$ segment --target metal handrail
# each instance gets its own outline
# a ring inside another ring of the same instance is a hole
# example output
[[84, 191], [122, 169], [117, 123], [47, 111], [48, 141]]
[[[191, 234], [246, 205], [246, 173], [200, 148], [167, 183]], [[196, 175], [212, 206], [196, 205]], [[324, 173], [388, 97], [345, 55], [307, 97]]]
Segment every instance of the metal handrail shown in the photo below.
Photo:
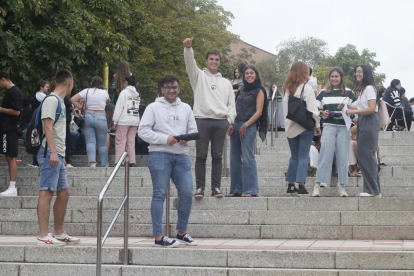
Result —
[[222, 170], [222, 176], [224, 177], [228, 177], [227, 163], [228, 159], [227, 155], [227, 134], [226, 137], [224, 141], [223, 151], [223, 155]]
[[[128, 153], [124, 152], [115, 167], [98, 197], [98, 208], [97, 231], [97, 251], [96, 274], [97, 276], [101, 276], [102, 249], [102, 247], [105, 242], [107, 238], [109, 233], [117, 219], [123, 207], [124, 209], [124, 241], [123, 264], [126, 265], [128, 264], [128, 222], [129, 200], [129, 158]], [[103, 202], [104, 196], [112, 182], [118, 171], [124, 161], [125, 161], [125, 176], [124, 197], [123, 201], [104, 236], [102, 240], [102, 230]]]

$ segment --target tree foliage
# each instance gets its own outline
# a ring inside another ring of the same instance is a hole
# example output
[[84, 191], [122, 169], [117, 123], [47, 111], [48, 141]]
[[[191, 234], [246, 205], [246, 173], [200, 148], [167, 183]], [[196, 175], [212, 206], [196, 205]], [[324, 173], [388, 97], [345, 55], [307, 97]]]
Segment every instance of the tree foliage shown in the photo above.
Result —
[[355, 68], [359, 65], [364, 64], [370, 66], [373, 72], [375, 82], [378, 87], [382, 86], [382, 84], [385, 79], [385, 74], [377, 73], [376, 70], [380, 63], [380, 62], [375, 60], [376, 53], [372, 52], [367, 49], [362, 50], [361, 55], [357, 50], [355, 46], [348, 43], [347, 45], [338, 49], [334, 56], [327, 57], [322, 60], [319, 67], [315, 69], [316, 73], [315, 74], [318, 78], [318, 83], [325, 86], [328, 82], [328, 75], [330, 70], [334, 67], [339, 67], [343, 69], [345, 76], [345, 80], [347, 87], [352, 88], [354, 83], [354, 74]]
[[226, 54], [230, 49], [230, 44], [238, 38], [226, 30], [233, 15], [216, 4], [216, 0], [57, 0], [38, 0], [34, 1], [12, 0], [3, 0], [0, 10], [0, 67], [11, 75], [11, 79], [28, 95], [33, 93], [34, 87], [40, 79], [51, 79], [58, 68], [67, 68], [73, 72], [76, 85], [75, 92], [87, 86], [92, 76], [101, 74], [106, 61], [110, 68], [110, 80], [119, 62], [123, 60], [129, 61], [131, 70], [137, 77], [144, 102], [153, 102], [157, 88], [156, 80], [168, 73], [175, 74], [182, 79], [182, 99], [192, 100], [192, 93], [186, 73], [183, 58], [183, 41], [185, 37], [194, 37], [194, 48], [199, 66], [203, 68], [205, 52], [213, 47]]

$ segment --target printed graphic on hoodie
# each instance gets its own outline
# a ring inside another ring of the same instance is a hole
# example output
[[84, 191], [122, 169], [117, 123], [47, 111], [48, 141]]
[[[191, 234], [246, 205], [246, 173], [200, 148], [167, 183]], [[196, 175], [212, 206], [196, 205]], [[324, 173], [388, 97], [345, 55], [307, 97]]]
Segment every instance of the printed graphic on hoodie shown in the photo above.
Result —
[[128, 96], [126, 100], [127, 116], [139, 117], [139, 107], [140, 99], [141, 98], [137, 97]]

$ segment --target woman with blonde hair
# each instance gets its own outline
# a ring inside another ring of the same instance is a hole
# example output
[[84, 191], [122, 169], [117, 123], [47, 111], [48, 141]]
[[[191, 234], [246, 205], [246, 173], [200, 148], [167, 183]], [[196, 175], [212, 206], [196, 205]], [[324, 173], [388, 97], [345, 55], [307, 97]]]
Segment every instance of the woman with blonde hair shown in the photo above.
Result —
[[[289, 167], [286, 176], [286, 180], [288, 183], [288, 188], [287, 193], [309, 194], [305, 187], [307, 173], [309, 152], [314, 134], [319, 136], [321, 132], [320, 129], [318, 109], [313, 88], [307, 82], [309, 78], [309, 70], [305, 63], [301, 62], [295, 62], [292, 66], [285, 81], [283, 88], [283, 109], [285, 120], [285, 130], [291, 153], [291, 157], [289, 161]], [[315, 121], [315, 129], [307, 130], [293, 121], [286, 118], [288, 111], [289, 96], [292, 95], [298, 98], [301, 97], [303, 91], [303, 99], [306, 103], [306, 109], [313, 114], [312, 116]], [[299, 191], [295, 186], [295, 182], [299, 183]]]
[[316, 181], [312, 196], [316, 197], [320, 197], [320, 184], [325, 183], [329, 184], [331, 181], [333, 158], [336, 157], [336, 162], [338, 170], [338, 183], [339, 181], [338, 192], [340, 197], [348, 197], [345, 186], [348, 182], [348, 166], [349, 156], [350, 132], [347, 128], [340, 109], [337, 107], [342, 103], [347, 104], [351, 104], [357, 99], [355, 94], [351, 90], [346, 88], [345, 83], [345, 77], [342, 69], [337, 67], [331, 70], [329, 74], [329, 83], [325, 89], [321, 90], [316, 99], [318, 106], [319, 112], [322, 117], [321, 122], [323, 125], [323, 131], [321, 139], [321, 147], [318, 162], [318, 168], [316, 176]]

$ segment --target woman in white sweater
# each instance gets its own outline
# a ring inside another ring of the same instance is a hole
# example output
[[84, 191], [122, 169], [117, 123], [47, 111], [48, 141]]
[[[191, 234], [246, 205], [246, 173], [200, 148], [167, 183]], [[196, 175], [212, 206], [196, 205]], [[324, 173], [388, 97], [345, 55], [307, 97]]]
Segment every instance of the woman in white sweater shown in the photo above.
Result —
[[140, 119], [139, 116], [139, 112], [140, 96], [136, 89], [136, 80], [134, 75], [125, 78], [125, 84], [126, 88], [122, 90], [117, 101], [113, 117], [114, 129], [116, 129], [115, 142], [115, 163], [117, 163], [124, 152], [126, 151], [129, 155], [131, 167], [135, 165], [135, 138]]
[[[289, 161], [289, 167], [286, 176], [286, 180], [288, 183], [288, 188], [287, 193], [309, 194], [305, 187], [308, 165], [308, 157], [310, 148], [314, 134], [316, 135], [320, 135], [319, 115], [316, 100], [313, 89], [307, 82], [309, 78], [309, 70], [305, 63], [301, 62], [295, 62], [292, 66], [285, 81], [283, 88], [283, 110], [285, 119], [285, 130], [291, 153], [291, 157]], [[299, 98], [303, 90], [303, 100], [306, 102], [307, 110], [311, 112], [316, 123], [314, 130], [307, 130], [296, 123], [286, 118], [288, 111], [289, 94]], [[297, 190], [294, 183], [299, 183], [299, 190]]]

